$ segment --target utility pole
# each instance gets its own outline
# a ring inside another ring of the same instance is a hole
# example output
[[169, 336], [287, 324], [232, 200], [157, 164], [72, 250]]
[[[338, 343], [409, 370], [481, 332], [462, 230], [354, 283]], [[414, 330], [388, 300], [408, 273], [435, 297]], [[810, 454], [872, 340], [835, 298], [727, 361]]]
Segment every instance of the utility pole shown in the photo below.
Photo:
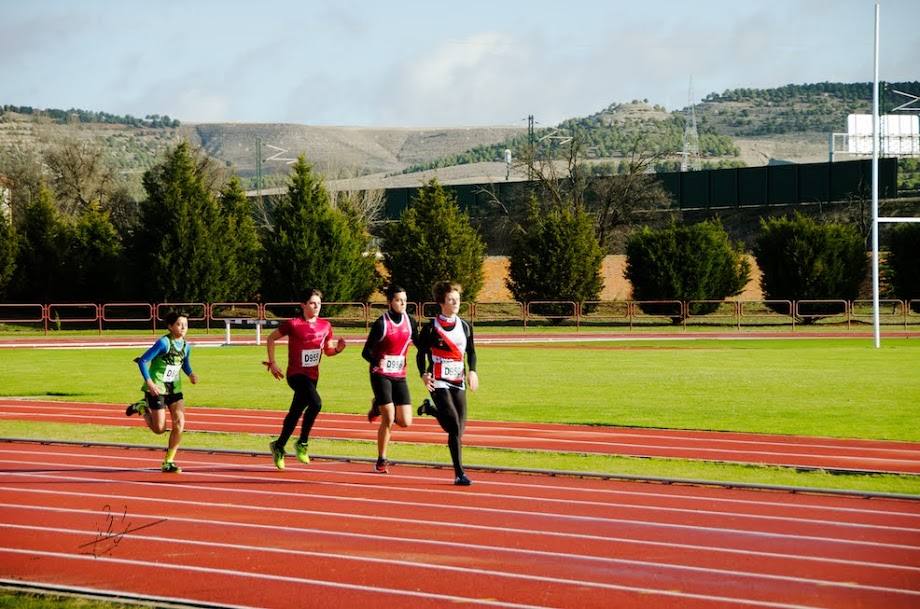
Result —
[[256, 142], [256, 153], [257, 181], [257, 185], [259, 204], [259, 209], [263, 209], [262, 190], [262, 141], [260, 137], [257, 137]]
[[535, 161], [535, 142], [534, 121], [534, 117], [532, 114], [527, 116], [528, 124], [529, 159], [528, 168], [528, 180], [533, 180], [533, 164]]
[[701, 170], [701, 162], [699, 144], [699, 137], [695, 114], [695, 108], [693, 101], [692, 77], [691, 75], [688, 93], [689, 116], [686, 122], [683, 140], [680, 171], [685, 172], [689, 170], [696, 171]]

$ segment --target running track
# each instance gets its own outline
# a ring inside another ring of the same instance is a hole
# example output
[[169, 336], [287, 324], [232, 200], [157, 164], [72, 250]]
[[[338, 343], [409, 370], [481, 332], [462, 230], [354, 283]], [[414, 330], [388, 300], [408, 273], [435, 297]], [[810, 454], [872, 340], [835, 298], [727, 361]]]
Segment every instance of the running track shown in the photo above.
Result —
[[[715, 432], [523, 423], [469, 421], [464, 436], [466, 446], [587, 453], [767, 464], [844, 471], [863, 471], [920, 474], [920, 443]], [[124, 414], [124, 405], [81, 403], [0, 398], [0, 419], [127, 426], [143, 425], [137, 417], [128, 418]], [[186, 431], [196, 431], [277, 434], [284, 413], [279, 411], [206, 408], [190, 408], [187, 412]], [[369, 424], [363, 416], [323, 413], [317, 418], [312, 437], [376, 441], [377, 426]], [[394, 428], [393, 441], [444, 444], [446, 437], [431, 417], [417, 417], [409, 429]]]
[[920, 501], [873, 499], [528, 475], [477, 473], [471, 488], [454, 488], [446, 471], [402, 466], [385, 475], [371, 473], [365, 463], [321, 462], [277, 472], [261, 458], [182, 451], [180, 476], [158, 473], [161, 451], [3, 442], [0, 446], [0, 579], [235, 607], [432, 608], [461, 603], [471, 607], [645, 608], [906, 609], [920, 606]]

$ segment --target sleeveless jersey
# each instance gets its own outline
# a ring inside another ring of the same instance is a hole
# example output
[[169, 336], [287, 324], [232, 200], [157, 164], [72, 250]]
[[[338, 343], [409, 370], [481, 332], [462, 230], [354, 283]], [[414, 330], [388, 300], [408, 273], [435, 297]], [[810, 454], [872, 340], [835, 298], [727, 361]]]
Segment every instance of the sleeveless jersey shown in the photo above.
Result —
[[[189, 350], [189, 345], [185, 339], [172, 339], [170, 335], [164, 335], [159, 341], [165, 348], [165, 352], [160, 353], [150, 361], [149, 370], [149, 375], [161, 393], [169, 395], [182, 392], [182, 384], [181, 371]], [[142, 391], [147, 391], [146, 383], [141, 387]]]
[[432, 372], [434, 379], [434, 388], [456, 388], [465, 389], [465, 372], [464, 357], [467, 346], [467, 338], [463, 326], [464, 322], [458, 317], [452, 329], [448, 330], [441, 324], [440, 315], [433, 318], [433, 326], [436, 339], [431, 347]]
[[287, 376], [302, 374], [315, 381], [319, 378], [319, 366], [325, 345], [333, 336], [332, 326], [328, 320], [319, 318], [309, 322], [302, 318], [298, 317], [283, 322], [279, 327], [280, 335], [288, 337], [288, 357]]
[[[387, 312], [381, 316], [384, 326], [384, 334], [374, 347], [372, 353], [371, 373], [394, 378], [406, 378], [406, 354], [412, 338], [412, 331], [409, 315], [404, 313], [400, 323], [394, 323]], [[379, 367], [380, 359], [384, 359], [384, 368]]]

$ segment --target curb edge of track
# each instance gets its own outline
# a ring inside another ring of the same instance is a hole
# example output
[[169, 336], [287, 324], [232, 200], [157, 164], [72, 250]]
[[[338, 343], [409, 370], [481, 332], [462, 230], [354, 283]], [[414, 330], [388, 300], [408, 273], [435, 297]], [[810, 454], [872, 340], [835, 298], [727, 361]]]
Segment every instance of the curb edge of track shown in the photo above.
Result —
[[[719, 487], [723, 488], [780, 492], [799, 494], [842, 496], [871, 499], [872, 498], [920, 501], [920, 494], [913, 494], [795, 486], [685, 478], [673, 478], [610, 473], [480, 465], [464, 465], [467, 470], [495, 473], [507, 473], [558, 477], [630, 481], [656, 484]], [[149, 445], [102, 442], [0, 437], [0, 442], [116, 448], [162, 451], [163, 447], [159, 445]], [[225, 454], [256, 457], [271, 457], [267, 451], [189, 447], [182, 451], [206, 454]], [[310, 459], [341, 462], [374, 463], [376, 458], [313, 454]], [[396, 465], [403, 465], [441, 469], [450, 469], [449, 463], [408, 460], [392, 461]]]

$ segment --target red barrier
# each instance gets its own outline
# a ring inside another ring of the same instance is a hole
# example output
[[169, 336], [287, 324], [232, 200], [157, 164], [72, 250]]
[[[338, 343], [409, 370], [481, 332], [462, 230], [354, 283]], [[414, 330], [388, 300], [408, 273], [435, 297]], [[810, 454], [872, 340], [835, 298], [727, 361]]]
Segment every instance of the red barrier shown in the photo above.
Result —
[[[98, 324], [98, 333], [102, 334], [102, 326], [100, 308], [96, 303], [55, 303], [46, 305], [46, 334], [48, 323], [53, 320], [56, 324], [71, 323], [88, 323], [92, 322]], [[61, 316], [71, 310], [76, 311], [78, 316], [75, 317]], [[91, 317], [80, 317], [78, 312], [86, 310], [86, 315], [91, 315]]]

